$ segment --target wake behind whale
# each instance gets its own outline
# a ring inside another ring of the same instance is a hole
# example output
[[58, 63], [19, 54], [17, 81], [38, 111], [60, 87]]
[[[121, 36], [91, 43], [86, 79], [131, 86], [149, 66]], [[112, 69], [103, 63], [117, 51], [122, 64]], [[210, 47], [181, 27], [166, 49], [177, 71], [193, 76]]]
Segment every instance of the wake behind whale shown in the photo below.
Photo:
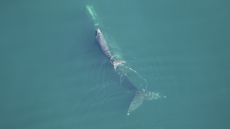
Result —
[[147, 90], [147, 81], [134, 70], [130, 67], [127, 65], [126, 61], [121, 58], [112, 52], [108, 44], [106, 39], [99, 26], [97, 15], [93, 7], [94, 6], [91, 6], [87, 5], [86, 8], [91, 17], [94, 22], [94, 24], [96, 31], [96, 38], [97, 42], [101, 49], [103, 53], [109, 60], [114, 69], [118, 74], [118, 75], [122, 77], [126, 77], [132, 85], [132, 88], [135, 89], [135, 94], [132, 100], [129, 105], [128, 112], [127, 110], [127, 115], [128, 115], [139, 107], [143, 104], [144, 100], [155, 100], [160, 98], [161, 97], [159, 94], [159, 93], [152, 92]]

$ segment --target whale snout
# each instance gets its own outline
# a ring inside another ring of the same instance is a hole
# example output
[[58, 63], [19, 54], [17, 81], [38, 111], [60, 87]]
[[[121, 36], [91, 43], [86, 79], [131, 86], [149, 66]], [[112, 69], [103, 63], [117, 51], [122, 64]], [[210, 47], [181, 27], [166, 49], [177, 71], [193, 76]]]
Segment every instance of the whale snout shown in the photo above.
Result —
[[96, 30], [96, 36], [100, 35], [102, 33], [100, 29], [98, 27]]

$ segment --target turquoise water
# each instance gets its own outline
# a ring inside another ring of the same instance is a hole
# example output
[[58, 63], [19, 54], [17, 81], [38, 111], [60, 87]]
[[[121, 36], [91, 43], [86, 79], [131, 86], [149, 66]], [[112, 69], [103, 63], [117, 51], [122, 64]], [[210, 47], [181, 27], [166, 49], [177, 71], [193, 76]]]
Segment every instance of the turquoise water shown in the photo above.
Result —
[[[2, 0], [0, 4], [0, 101], [0, 129], [7, 129], [107, 129], [214, 129], [218, 128], [229, 129], [230, 110], [230, 78], [230, 60], [229, 55], [230, 43], [230, 9], [228, 0], [222, 0], [166, 1], [115, 0], [97, 0], [91, 1], [69, 0], [45, 0], [35, 1], [31, 0], [9, 1]], [[110, 37], [110, 42], [117, 45], [122, 56], [129, 64], [134, 69], [148, 81], [148, 89], [166, 95], [166, 99], [145, 102], [141, 107], [129, 116], [126, 116], [127, 110], [134, 93], [125, 86], [120, 84], [120, 80], [96, 43], [94, 25], [85, 8], [87, 4], [93, 5], [99, 17], [106, 34]]]

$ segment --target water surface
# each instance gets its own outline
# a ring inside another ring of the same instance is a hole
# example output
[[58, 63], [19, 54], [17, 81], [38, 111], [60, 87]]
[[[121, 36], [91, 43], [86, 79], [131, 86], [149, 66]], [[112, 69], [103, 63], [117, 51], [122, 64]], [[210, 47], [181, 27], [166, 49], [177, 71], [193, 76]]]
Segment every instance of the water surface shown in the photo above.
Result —
[[[230, 13], [229, 2], [225, 0], [206, 0], [184, 1], [180, 0], [170, 1], [161, 1], [119, 0], [115, 1], [109, 0], [78, 1], [74, 0], [45, 0], [35, 1], [31, 0], [9, 1], [2, 0], [0, 4], [0, 100], [0, 128], [9, 129], [49, 129], [53, 128], [68, 129], [183, 129], [226, 129], [230, 128], [230, 108], [229, 97], [230, 89], [229, 84], [230, 68], [229, 70], [230, 61], [229, 57], [230, 41]], [[120, 83], [119, 78], [95, 42], [95, 32], [93, 24], [85, 9], [86, 3], [94, 6], [99, 16], [107, 35], [111, 38], [110, 42], [117, 45], [124, 58], [140, 74], [147, 79], [149, 84], [148, 89], [165, 94], [168, 98], [147, 102], [130, 116], [126, 116], [127, 108], [134, 93]]]

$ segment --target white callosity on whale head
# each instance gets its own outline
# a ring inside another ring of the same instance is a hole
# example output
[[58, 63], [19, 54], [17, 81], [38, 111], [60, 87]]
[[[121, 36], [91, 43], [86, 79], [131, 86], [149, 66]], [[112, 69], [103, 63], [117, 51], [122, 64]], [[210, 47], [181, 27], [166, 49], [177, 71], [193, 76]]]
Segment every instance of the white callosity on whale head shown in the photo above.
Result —
[[102, 35], [102, 33], [100, 29], [98, 27], [96, 30], [96, 36], [99, 37], [97, 36]]

